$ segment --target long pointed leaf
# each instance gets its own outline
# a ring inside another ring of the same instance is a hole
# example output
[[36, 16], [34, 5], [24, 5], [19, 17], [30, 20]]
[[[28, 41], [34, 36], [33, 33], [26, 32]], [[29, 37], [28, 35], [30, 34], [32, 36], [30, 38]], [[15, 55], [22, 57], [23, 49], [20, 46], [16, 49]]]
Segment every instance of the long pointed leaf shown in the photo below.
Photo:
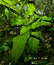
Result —
[[13, 47], [11, 52], [10, 55], [12, 58], [12, 60], [14, 64], [15, 65], [16, 63], [19, 59], [25, 48], [25, 47], [27, 40], [28, 39], [30, 34], [29, 33], [29, 32], [26, 33], [13, 38]]

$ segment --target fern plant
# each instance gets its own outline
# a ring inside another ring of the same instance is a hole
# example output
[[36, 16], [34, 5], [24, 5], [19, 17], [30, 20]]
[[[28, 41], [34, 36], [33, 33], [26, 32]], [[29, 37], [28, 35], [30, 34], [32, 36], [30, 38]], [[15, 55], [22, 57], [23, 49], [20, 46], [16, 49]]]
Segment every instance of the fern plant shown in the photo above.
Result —
[[[9, 1], [11, 0], [1, 0], [0, 3], [1, 4], [6, 6], [9, 7], [5, 9], [5, 15], [8, 21], [10, 18], [10, 22], [9, 20], [11, 27], [18, 26], [18, 27], [21, 26], [20, 33], [15, 37], [13, 37], [13, 46], [11, 50], [10, 55], [11, 56], [13, 65], [15, 65], [21, 56], [26, 46], [26, 42], [28, 44], [28, 48], [31, 49], [32, 49], [32, 51], [36, 53], [37, 49], [38, 51], [38, 47], [41, 39], [42, 42], [46, 41], [45, 40], [41, 30], [39, 29], [40, 27], [51, 26], [51, 22], [52, 18], [50, 17], [45, 16], [41, 16], [34, 14], [35, 8], [34, 4], [28, 3], [26, 1], [25, 1], [21, 2], [21, 8], [23, 9], [19, 10], [16, 6], [16, 3], [21, 1], [22, 0], [17, 1], [19, 0], [14, 1], [16, 0]], [[9, 14], [9, 9], [8, 8], [12, 9], [17, 12], [21, 14], [19, 15], [17, 14], [12, 12], [12, 10]], [[26, 2], [27, 6], [27, 11], [24, 10], [23, 4], [23, 2], [25, 6], [25, 2]], [[22, 17], [21, 15], [22, 13]]]

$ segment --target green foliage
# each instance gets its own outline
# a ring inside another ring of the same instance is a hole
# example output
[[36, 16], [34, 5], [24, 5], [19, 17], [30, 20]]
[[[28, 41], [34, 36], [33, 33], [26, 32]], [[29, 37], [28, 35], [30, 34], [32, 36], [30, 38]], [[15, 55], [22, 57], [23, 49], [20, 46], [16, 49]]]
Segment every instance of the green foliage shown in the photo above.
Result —
[[13, 18], [11, 20], [11, 26], [18, 25], [22, 25], [24, 23], [24, 19], [23, 21], [22, 19], [20, 16], [18, 17], [15, 18], [17, 19]]
[[28, 5], [27, 3], [27, 12], [26, 10], [24, 15], [26, 18], [34, 14], [35, 8], [35, 6], [34, 5], [29, 3]]
[[29, 27], [22, 26], [22, 30], [21, 28], [20, 34], [23, 34], [29, 31]]
[[8, 3], [13, 6], [17, 3], [18, 0], [14, 1], [16, 0], [4, 0], [4, 2]]
[[39, 28], [37, 27], [44, 26], [50, 26], [51, 24], [51, 22], [42, 21], [41, 22], [39, 18], [37, 21], [32, 24], [32, 29]]
[[32, 4], [27, 4], [28, 8], [28, 13], [26, 14], [32, 15], [33, 15], [33, 14], [35, 10], [35, 6]]
[[45, 16], [41, 18], [43, 19], [41, 20], [51, 21], [53, 19], [50, 17]]
[[31, 35], [36, 36], [34, 37], [41, 39], [39, 40], [44, 41], [44, 38], [41, 31], [34, 31], [36, 32], [31, 32]]
[[[4, 58], [2, 60], [5, 58], [8, 56], [6, 56], [5, 55], [7, 55], [7, 52], [10, 56], [12, 61], [9, 62], [12, 62], [12, 65], [16, 65], [17, 62], [20, 61], [19, 63], [21, 63], [20, 58], [23, 53], [24, 55], [23, 54], [24, 59], [23, 57], [24, 62], [28, 62], [33, 59], [32, 57], [34, 53], [37, 53], [35, 52], [39, 51], [37, 50], [41, 51], [41, 55], [43, 53], [41, 50], [42, 46], [44, 49], [47, 50], [48, 47], [46, 47], [46, 43], [45, 46], [45, 47], [44, 46], [43, 44], [41, 45], [40, 50], [39, 50], [39, 43], [40, 45], [40, 43], [45, 43], [45, 40], [44, 36], [45, 37], [46, 37], [45, 34], [50, 32], [47, 31], [49, 31], [53, 33], [52, 36], [53, 40], [54, 38], [53, 36], [54, 32], [54, 24], [52, 24], [54, 20], [53, 17], [52, 15], [52, 17], [48, 17], [44, 14], [46, 16], [39, 15], [35, 13], [34, 13], [36, 9], [35, 6], [36, 8], [35, 4], [32, 4], [35, 3], [31, 0], [15, 0], [17, 1], [13, 0], [0, 0], [0, 5], [1, 5], [5, 6], [3, 7], [4, 9], [0, 11], [1, 12], [0, 15], [0, 43], [1, 41], [0, 46], [0, 57]], [[25, 11], [24, 6], [27, 5], [27, 9]], [[18, 4], [21, 8], [22, 9], [18, 9], [17, 5], [18, 7]], [[48, 37], [47, 40], [49, 44], [51, 42], [51, 38], [49, 43], [48, 39]], [[30, 3], [28, 2], [32, 1], [32, 3]], [[4, 52], [4, 57], [3, 55], [3, 51]], [[26, 51], [26, 55], [24, 54]], [[5, 63], [7, 60], [5, 59]], [[2, 8], [1, 6], [0, 10]], [[45, 51], [44, 52], [45, 53], [47, 51]], [[49, 29], [46, 28], [48, 27]], [[49, 50], [51, 51], [50, 48]], [[46, 63], [41, 63], [44, 64]], [[9, 64], [4, 64], [7, 65]], [[42, 31], [43, 29], [43, 33]]]
[[11, 54], [12, 60], [14, 63], [14, 65], [16, 64], [16, 63], [19, 59], [25, 48], [26, 43], [28, 38], [29, 38], [30, 34], [29, 32], [26, 33], [13, 38], [13, 46], [10, 56]]
[[54, 31], [54, 27], [52, 27], [48, 30], [53, 31]]
[[32, 57], [30, 56], [28, 56], [24, 58], [24, 62], [26, 62], [32, 59]]
[[28, 47], [31, 48], [35, 53], [37, 51], [40, 40], [36, 39], [37, 38], [30, 37], [28, 43]]
[[8, 46], [2, 45], [2, 46], [6, 52], [8, 50]]
[[5, 14], [8, 20], [9, 20], [9, 12], [7, 8], [5, 10]]
[[2, 5], [4, 5], [14, 10], [15, 11], [20, 13], [19, 9], [14, 5], [16, 4], [18, 0], [14, 1], [15, 0], [9, 1], [11, 0], [1, 0], [0, 3]]
[[0, 24], [1, 22], [0, 26], [2, 26], [4, 24], [5, 16], [2, 14], [0, 17]]

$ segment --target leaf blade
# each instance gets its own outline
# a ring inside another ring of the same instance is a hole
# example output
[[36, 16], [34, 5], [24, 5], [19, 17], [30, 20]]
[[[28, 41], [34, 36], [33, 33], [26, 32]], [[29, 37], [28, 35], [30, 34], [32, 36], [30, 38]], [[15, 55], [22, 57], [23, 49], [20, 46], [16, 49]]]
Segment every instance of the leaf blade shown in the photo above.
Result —
[[16, 63], [19, 59], [25, 48], [26, 43], [28, 38], [29, 38], [29, 34], [31, 33], [28, 32], [22, 35], [20, 35], [18, 36], [13, 38], [13, 47], [11, 51], [10, 55], [12, 58], [13, 63], [14, 61], [14, 65], [16, 64]]

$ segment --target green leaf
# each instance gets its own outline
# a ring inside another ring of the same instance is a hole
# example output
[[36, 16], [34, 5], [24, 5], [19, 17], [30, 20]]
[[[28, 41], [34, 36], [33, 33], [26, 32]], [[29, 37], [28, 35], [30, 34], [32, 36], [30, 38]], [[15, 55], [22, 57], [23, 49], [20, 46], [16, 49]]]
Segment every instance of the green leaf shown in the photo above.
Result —
[[41, 31], [34, 31], [36, 32], [31, 32], [31, 36], [32, 35], [38, 38], [42, 41], [44, 41], [44, 38]]
[[17, 0], [16, 1], [12, 0], [14, 1], [7, 0], [3, 0], [5, 1], [1, 0], [0, 3], [0, 4], [8, 7], [19, 13], [20, 13], [20, 11], [15, 5], [17, 2]]
[[9, 12], [7, 8], [5, 10], [5, 14], [8, 20], [9, 20]]
[[40, 24], [38, 25], [43, 26], [50, 26], [51, 24], [51, 22], [42, 21], [38, 23]]
[[28, 25], [34, 22], [34, 20], [38, 19], [39, 17], [39, 15], [34, 15], [30, 17], [27, 21], [27, 23]]
[[37, 39], [33, 37], [30, 37], [28, 43], [29, 48], [31, 48], [35, 53], [38, 49], [38, 47], [40, 40]]
[[3, 0], [9, 4], [14, 6], [17, 2], [19, 0]]
[[43, 15], [42, 20], [51, 21], [53, 19], [50, 17], [44, 16]]
[[19, 3], [21, 0], [18, 0]]
[[29, 38], [30, 34], [29, 32], [26, 33], [22, 35], [20, 35], [18, 36], [13, 38], [13, 47], [11, 51], [10, 55], [12, 58], [12, 60], [14, 64], [15, 65], [16, 63], [19, 59], [25, 48], [26, 43], [28, 38]]
[[37, 21], [32, 24], [32, 29], [36, 29], [34, 28], [39, 27], [39, 23], [40, 19], [37, 20]]
[[29, 5], [27, 2], [27, 12], [26, 10], [24, 15], [25, 17], [26, 18], [34, 14], [35, 8], [35, 6], [34, 5], [29, 3]]
[[29, 27], [22, 26], [22, 29], [20, 30], [20, 34], [23, 34], [29, 31]]
[[37, 27], [44, 26], [50, 26], [51, 24], [51, 22], [42, 21], [41, 22], [39, 18], [37, 21], [32, 24], [32, 29], [39, 28]]
[[28, 13], [29, 15], [33, 15], [33, 14], [35, 10], [35, 6], [34, 5], [29, 3], [30, 4], [27, 4], [28, 9]]
[[32, 59], [32, 57], [30, 55], [24, 58], [24, 62], [26, 62]]
[[18, 25], [22, 25], [24, 22], [25, 21], [18, 17], [16, 18], [12, 18], [11, 21], [11, 26]]
[[0, 17], [0, 28], [4, 23], [5, 18], [4, 14], [1, 14]]
[[16, 18], [16, 25], [22, 25], [23, 24], [23, 20], [20, 18]]
[[2, 45], [2, 46], [6, 52], [8, 50], [8, 46]]
[[52, 27], [48, 30], [53, 31], [54, 31], [54, 27]]
[[16, 22], [14, 18], [11, 18], [11, 23], [10, 21], [11, 25], [12, 26], [16, 25]]

